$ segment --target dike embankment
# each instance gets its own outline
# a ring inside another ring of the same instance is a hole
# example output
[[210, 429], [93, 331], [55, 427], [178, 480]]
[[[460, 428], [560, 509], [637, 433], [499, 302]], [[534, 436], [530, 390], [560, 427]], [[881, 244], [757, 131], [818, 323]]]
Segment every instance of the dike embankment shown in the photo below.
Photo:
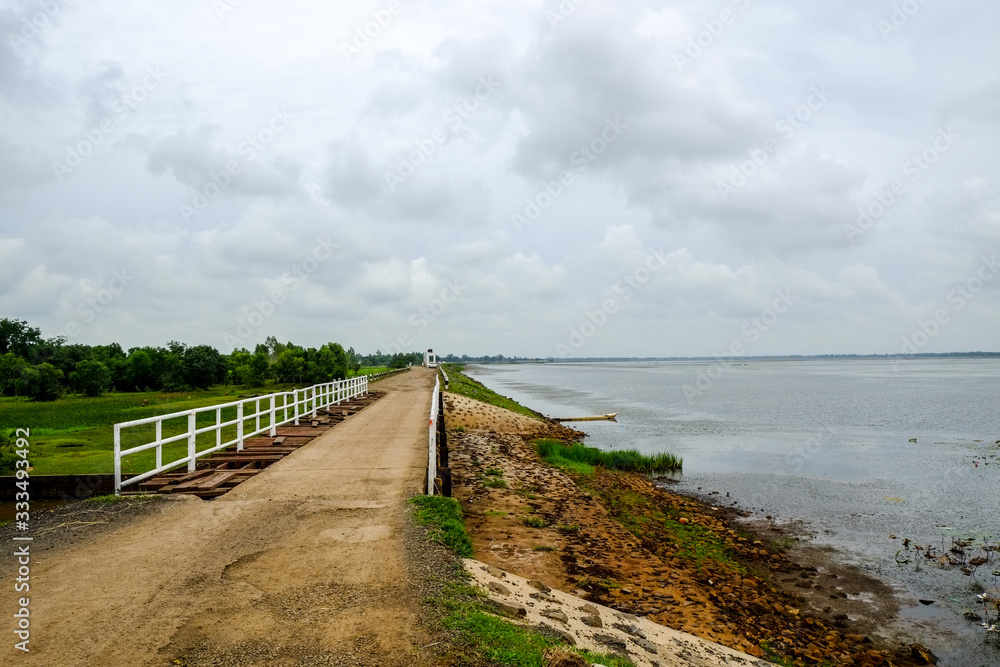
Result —
[[[454, 495], [461, 505], [474, 548], [473, 558], [495, 570], [489, 597], [512, 613], [526, 618], [550, 608], [541, 625], [563, 635], [579, 631], [573, 639], [587, 648], [595, 636], [606, 638], [604, 652], [619, 652], [638, 664], [703, 664], [694, 652], [682, 649], [667, 656], [646, 651], [639, 636], [613, 638], [585, 614], [584, 604], [614, 611], [597, 621], [604, 626], [629, 628], [637, 618], [679, 632], [708, 648], [724, 646], [743, 653], [743, 658], [720, 652], [714, 664], [752, 664], [751, 656], [789, 665], [901, 666], [933, 663], [933, 655], [921, 645], [893, 645], [876, 633], [897, 612], [892, 591], [867, 575], [792, 547], [795, 541], [774, 525], [753, 525], [740, 521], [741, 513], [671, 492], [646, 476], [597, 468], [591, 472], [554, 468], [540, 461], [532, 442], [540, 437], [578, 442], [583, 434], [553, 422], [542, 421], [448, 392], [444, 397]], [[517, 600], [502, 593], [513, 588], [497, 578], [501, 571], [570, 595], [582, 602], [554, 605], [547, 599], [523, 590]], [[468, 567], [486, 587], [491, 577], [474, 564]]]

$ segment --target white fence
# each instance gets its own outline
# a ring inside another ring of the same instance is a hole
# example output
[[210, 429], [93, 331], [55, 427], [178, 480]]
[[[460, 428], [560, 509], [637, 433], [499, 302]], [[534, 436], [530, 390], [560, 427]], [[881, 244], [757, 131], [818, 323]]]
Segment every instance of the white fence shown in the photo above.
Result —
[[435, 491], [434, 485], [437, 474], [437, 424], [439, 409], [440, 380], [436, 377], [430, 409], [429, 430], [428, 464], [427, 477], [427, 496], [433, 496]]
[[[273, 437], [277, 427], [292, 422], [296, 425], [303, 416], [315, 417], [318, 410], [367, 393], [369, 382], [394, 374], [395, 370], [386, 372], [315, 385], [307, 388], [265, 395], [232, 402], [115, 424], [114, 429], [114, 468], [116, 493], [120, 493], [123, 487], [135, 484], [159, 474], [186, 464], [189, 471], [195, 471], [197, 459], [234, 445], [241, 451], [245, 439], [267, 431]], [[155, 465], [152, 469], [124, 480], [122, 478], [122, 464], [124, 457], [155, 449]], [[154, 425], [154, 439], [122, 451], [122, 431], [150, 424]], [[163, 446], [182, 441], [187, 441], [186, 456], [163, 463]], [[162, 434], [164, 421], [186, 418], [187, 426], [185, 431], [166, 437]], [[198, 435], [215, 432], [215, 445], [198, 451]], [[198, 427], [197, 423], [199, 415], [215, 412], [213, 423]], [[223, 429], [235, 426], [233, 439], [223, 441]], [[222, 412], [235, 407], [235, 417], [224, 422]]]

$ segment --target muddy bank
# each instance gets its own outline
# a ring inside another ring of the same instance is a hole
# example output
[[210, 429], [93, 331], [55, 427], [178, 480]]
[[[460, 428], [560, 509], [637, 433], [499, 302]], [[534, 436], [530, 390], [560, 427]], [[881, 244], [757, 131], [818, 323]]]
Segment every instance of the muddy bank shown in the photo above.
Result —
[[[873, 633], [897, 612], [891, 591], [864, 573], [841, 567], [819, 550], [793, 549], [794, 539], [772, 525], [744, 525], [737, 513], [665, 490], [642, 476], [599, 470], [592, 475], [559, 472], [540, 463], [530, 443], [534, 437], [559, 437], [553, 424], [541, 424], [542, 434], [532, 433], [528, 419], [457, 396], [446, 396], [446, 409], [455, 495], [462, 504], [478, 559], [587, 599], [761, 657], [789, 659], [795, 663], [869, 666], [924, 664], [932, 657], [920, 646], [891, 646]], [[567, 428], [561, 437], [575, 439]]]

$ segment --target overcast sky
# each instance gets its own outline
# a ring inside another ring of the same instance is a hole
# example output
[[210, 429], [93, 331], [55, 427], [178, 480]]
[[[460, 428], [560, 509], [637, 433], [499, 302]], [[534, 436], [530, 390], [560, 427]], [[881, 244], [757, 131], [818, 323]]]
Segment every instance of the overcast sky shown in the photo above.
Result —
[[354, 2], [210, 0], [175, 3], [50, 0], [0, 3], [0, 312], [80, 343], [164, 344], [169, 340], [250, 349], [269, 335], [311, 346], [334, 340], [363, 352], [435, 348], [439, 353], [574, 356], [872, 353], [997, 350], [1000, 330], [1000, 131], [1000, 5], [995, 0], [795, 2], [788, 0]]

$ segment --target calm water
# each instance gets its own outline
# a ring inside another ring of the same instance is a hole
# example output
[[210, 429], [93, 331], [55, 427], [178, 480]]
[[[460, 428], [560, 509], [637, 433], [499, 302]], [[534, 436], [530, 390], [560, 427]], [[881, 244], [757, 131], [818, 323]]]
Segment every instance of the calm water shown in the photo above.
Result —
[[[816, 543], [836, 546], [845, 558], [896, 586], [905, 607], [895, 631], [909, 640], [927, 642], [950, 667], [1000, 666], [1000, 643], [961, 616], [966, 611], [982, 612], [976, 584], [995, 589], [1000, 581], [998, 558], [978, 570], [974, 579], [952, 569], [895, 565], [894, 557], [901, 540], [889, 540], [891, 533], [919, 544], [950, 545], [951, 536], [1000, 537], [1000, 382], [1000, 359], [907, 360], [894, 366], [885, 361], [747, 361], [724, 369], [707, 362], [488, 365], [468, 369], [481, 382], [548, 415], [562, 417], [619, 412], [618, 423], [573, 424], [588, 433], [590, 446], [674, 452], [685, 459], [678, 489], [700, 495], [720, 491], [716, 499], [783, 521], [803, 520]], [[916, 603], [920, 598], [937, 601], [929, 607]]]

